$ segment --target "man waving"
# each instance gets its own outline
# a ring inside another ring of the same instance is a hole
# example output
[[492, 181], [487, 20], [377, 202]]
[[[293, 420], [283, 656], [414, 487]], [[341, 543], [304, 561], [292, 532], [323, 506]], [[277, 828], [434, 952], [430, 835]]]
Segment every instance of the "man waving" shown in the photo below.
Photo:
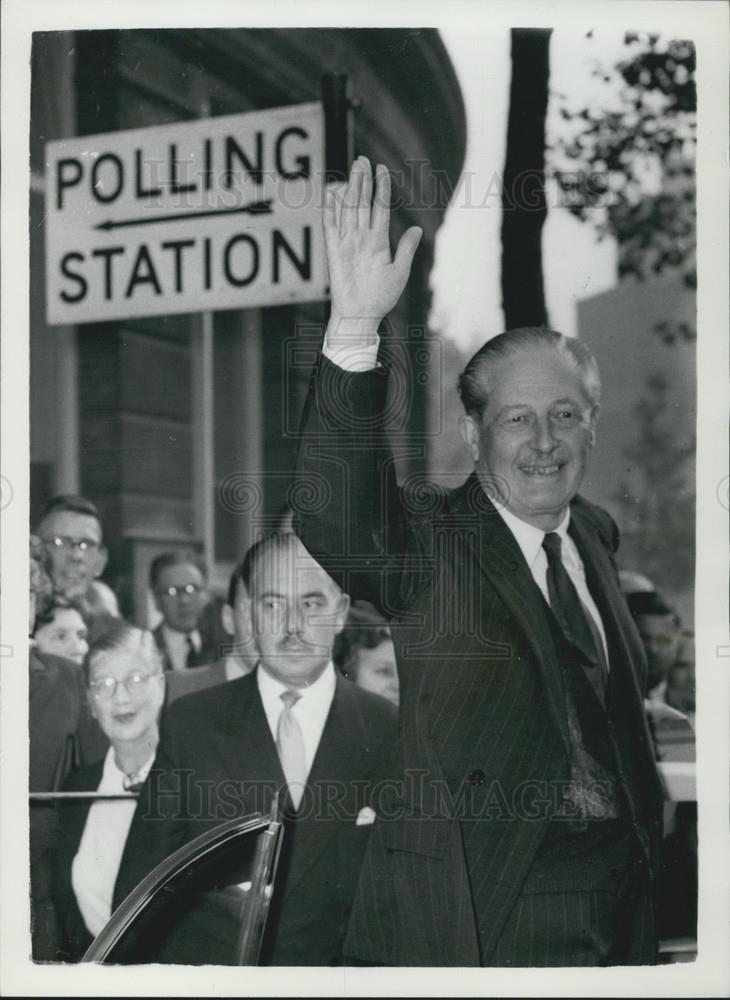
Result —
[[653, 884], [661, 832], [661, 793], [643, 708], [644, 654], [618, 585], [614, 562], [619, 532], [607, 513], [578, 496], [596, 429], [601, 387], [597, 365], [584, 344], [543, 328], [523, 328], [494, 336], [474, 355], [458, 381], [464, 412], [459, 426], [475, 470], [462, 486], [448, 494], [434, 491], [427, 510], [399, 489], [387, 440], [388, 367], [378, 361], [378, 327], [403, 292], [421, 231], [409, 228], [392, 256], [389, 241], [389, 174], [358, 157], [345, 189], [328, 193], [324, 223], [332, 292], [332, 313], [304, 412], [298, 476], [326, 479], [321, 505], [297, 515], [297, 533], [312, 554], [353, 598], [371, 599], [392, 621], [401, 686], [399, 779], [379, 816], [362, 871], [346, 951], [359, 961], [397, 965], [559, 966], [652, 963], [655, 959]]

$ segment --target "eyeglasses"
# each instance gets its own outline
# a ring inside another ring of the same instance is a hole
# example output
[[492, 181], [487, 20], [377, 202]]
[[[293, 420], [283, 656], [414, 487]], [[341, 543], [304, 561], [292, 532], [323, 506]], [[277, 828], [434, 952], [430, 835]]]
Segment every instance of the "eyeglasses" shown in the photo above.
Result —
[[162, 673], [147, 674], [135, 672], [120, 680], [109, 676], [100, 677], [90, 682], [89, 686], [94, 696], [101, 700], [109, 700], [114, 697], [118, 684], [122, 684], [130, 696], [139, 696], [145, 691], [150, 681], [154, 678], [163, 677]]
[[172, 597], [176, 597], [180, 594], [184, 594], [191, 596], [200, 593], [203, 589], [200, 585], [193, 583], [188, 583], [181, 586], [172, 585], [168, 587], [159, 589], [157, 594]]
[[100, 543], [92, 539], [73, 539], [67, 536], [55, 536], [49, 539], [45, 539], [46, 544], [50, 545], [59, 550], [70, 552], [77, 548], [83, 554], [96, 552], [100, 547]]

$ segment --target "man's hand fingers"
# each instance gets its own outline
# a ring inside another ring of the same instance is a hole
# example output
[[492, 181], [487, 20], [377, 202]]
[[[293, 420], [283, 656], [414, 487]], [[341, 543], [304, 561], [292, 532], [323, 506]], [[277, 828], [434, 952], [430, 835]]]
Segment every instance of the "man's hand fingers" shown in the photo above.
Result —
[[421, 228], [417, 226], [412, 226], [402, 236], [397, 247], [394, 259], [394, 266], [398, 272], [402, 274], [404, 285], [408, 277], [414, 256], [420, 242], [423, 232]]
[[383, 164], [378, 164], [376, 168], [376, 176], [375, 197], [372, 212], [372, 228], [376, 236], [378, 246], [389, 247], [389, 232], [391, 185], [390, 173]]
[[359, 202], [358, 217], [358, 227], [363, 228], [370, 228], [373, 185], [372, 171], [370, 161], [365, 157], [359, 157], [362, 167], [362, 179]]
[[323, 221], [325, 235], [325, 239], [329, 240], [333, 234], [339, 231], [339, 227], [337, 223], [336, 203], [335, 196], [332, 186], [329, 185], [325, 187]]
[[371, 165], [365, 157], [360, 157], [353, 163], [347, 185], [332, 185], [327, 197], [324, 216], [324, 227], [332, 300], [332, 316], [369, 317], [375, 324], [394, 307], [407, 281], [413, 258], [422, 234], [420, 227], [411, 227], [400, 240], [395, 257], [391, 257], [389, 238], [390, 200], [390, 175], [382, 164], [377, 167], [375, 206], [371, 209], [373, 182]]
[[341, 222], [341, 215], [343, 203], [347, 187], [347, 182], [339, 181], [327, 185], [325, 191], [325, 209], [324, 216], [325, 234], [326, 236], [330, 225], [334, 235], [339, 235]]
[[357, 228], [358, 221], [357, 216], [358, 212], [363, 169], [358, 158], [352, 163], [348, 184], [345, 193], [342, 208], [340, 226], [340, 235], [343, 236]]

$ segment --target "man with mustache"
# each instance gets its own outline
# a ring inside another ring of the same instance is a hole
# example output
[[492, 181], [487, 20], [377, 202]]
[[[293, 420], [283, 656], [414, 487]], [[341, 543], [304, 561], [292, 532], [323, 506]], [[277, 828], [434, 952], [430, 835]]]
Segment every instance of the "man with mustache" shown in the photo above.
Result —
[[607, 513], [578, 496], [595, 433], [601, 387], [597, 366], [585, 344], [537, 327], [509, 331], [488, 341], [471, 359], [459, 380], [461, 431], [475, 468], [464, 485], [447, 494], [434, 491], [428, 504], [398, 488], [388, 441], [388, 364], [378, 360], [378, 329], [404, 289], [421, 233], [414, 226], [403, 235], [393, 256], [389, 242], [389, 174], [361, 157], [354, 162], [346, 189], [329, 188], [324, 223], [333, 304], [324, 344], [305, 406], [299, 465], [300, 481], [323, 480], [321, 505], [298, 513], [294, 526], [311, 553], [355, 599], [371, 600], [392, 619], [400, 679], [399, 792], [395, 792], [367, 850], [345, 953], [377, 965], [565, 966], [651, 963], [655, 961], [654, 884], [661, 833], [661, 793], [643, 706], [646, 660], [618, 584], [614, 561], [619, 532]]
[[[240, 583], [250, 602], [252, 630], [259, 654], [258, 669], [238, 679], [184, 696], [168, 707], [155, 766], [141, 792], [115, 890], [117, 904], [163, 858], [194, 837], [236, 815], [271, 811], [274, 793], [280, 792], [284, 825], [282, 848], [260, 960], [265, 965], [337, 965], [343, 962], [342, 947], [362, 858], [375, 817], [373, 793], [389, 774], [386, 769], [396, 729], [396, 709], [384, 699], [363, 690], [335, 672], [331, 657], [334, 640], [343, 627], [350, 601], [291, 533], [274, 533], [255, 544], [245, 556]], [[165, 953], [158, 952], [147, 935], [147, 958], [139, 951], [133, 960], [235, 964], [236, 925], [223, 935], [214, 915], [201, 911], [180, 925]]]

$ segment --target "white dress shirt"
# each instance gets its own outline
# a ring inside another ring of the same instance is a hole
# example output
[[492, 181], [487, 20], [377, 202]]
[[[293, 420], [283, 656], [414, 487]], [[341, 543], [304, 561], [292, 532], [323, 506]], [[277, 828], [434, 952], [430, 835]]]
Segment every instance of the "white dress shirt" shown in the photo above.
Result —
[[257, 669], [257, 685], [273, 740], [276, 744], [279, 717], [284, 708], [280, 695], [287, 690], [295, 690], [301, 697], [292, 708], [292, 712], [300, 726], [304, 743], [306, 770], [309, 774], [335, 693], [336, 677], [334, 664], [330, 661], [320, 677], [307, 687], [290, 688], [270, 675], [261, 663]]
[[162, 633], [170, 661], [174, 670], [178, 671], [187, 669], [187, 659], [189, 651], [188, 639], [192, 644], [195, 652], [199, 653], [202, 646], [202, 640], [199, 632], [195, 630], [189, 633], [181, 632], [171, 628], [163, 622], [162, 627]]
[[[95, 937], [108, 921], [111, 914], [113, 893], [125, 845], [137, 803], [135, 798], [121, 800], [99, 800], [91, 805], [78, 849], [72, 863], [71, 881], [80, 911], [89, 932]], [[116, 764], [113, 747], [109, 747], [104, 761], [102, 779], [96, 791], [106, 794], [121, 794], [125, 792], [125, 775]], [[146, 778], [154, 759], [154, 753], [135, 776], [136, 781], [141, 782]]]
[[380, 340], [376, 333], [374, 343], [367, 345], [353, 346], [345, 341], [335, 347], [330, 346], [326, 336], [323, 346], [322, 352], [330, 361], [346, 371], [361, 372], [374, 369], [377, 364], [377, 356]]

